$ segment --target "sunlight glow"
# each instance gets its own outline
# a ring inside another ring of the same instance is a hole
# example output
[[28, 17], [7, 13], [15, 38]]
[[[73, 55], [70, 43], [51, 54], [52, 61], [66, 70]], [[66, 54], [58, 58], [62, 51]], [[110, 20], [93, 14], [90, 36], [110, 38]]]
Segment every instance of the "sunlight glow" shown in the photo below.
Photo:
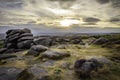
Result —
[[56, 14], [61, 15], [59, 14], [64, 14], [71, 13], [71, 11], [62, 9], [56, 9], [48, 8], [48, 10]]
[[77, 20], [67, 19], [63, 19], [65, 20], [60, 21], [60, 25], [63, 26], [67, 27], [74, 24], [78, 24], [81, 23]]

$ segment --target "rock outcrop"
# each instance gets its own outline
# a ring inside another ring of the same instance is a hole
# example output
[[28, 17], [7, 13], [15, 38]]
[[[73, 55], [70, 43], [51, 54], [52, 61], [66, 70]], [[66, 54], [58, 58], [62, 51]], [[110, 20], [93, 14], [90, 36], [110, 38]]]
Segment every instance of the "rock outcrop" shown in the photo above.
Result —
[[31, 30], [24, 28], [26, 29], [12, 29], [7, 31], [6, 33], [5, 46], [7, 49], [29, 49], [33, 44], [33, 38], [34, 40], [33, 35], [31, 32]]
[[84, 44], [80, 36], [51, 36], [53, 37], [49, 36], [50, 37], [46, 36], [42, 36], [44, 37], [41, 37], [34, 39], [34, 43], [37, 45], [40, 44], [38, 45], [43, 45], [49, 47], [50, 46], [62, 44], [79, 44], [84, 45]]

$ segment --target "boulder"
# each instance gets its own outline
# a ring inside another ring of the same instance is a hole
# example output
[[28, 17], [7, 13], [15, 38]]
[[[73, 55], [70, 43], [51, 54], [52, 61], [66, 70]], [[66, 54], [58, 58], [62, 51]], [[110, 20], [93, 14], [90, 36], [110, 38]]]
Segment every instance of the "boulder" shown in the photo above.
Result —
[[23, 69], [11, 67], [10, 68], [6, 67], [0, 67], [0, 80], [33, 80], [29, 78], [30, 76], [26, 69]]
[[36, 45], [32, 46], [28, 52], [28, 55], [32, 55], [36, 56], [45, 51], [49, 48], [46, 47], [41, 45]]
[[98, 45], [104, 44], [108, 42], [108, 39], [104, 38], [100, 38], [96, 40], [92, 43]]
[[18, 36], [13, 36], [15, 37], [6, 38], [5, 42], [7, 43], [17, 41], [17, 39], [20, 37]]
[[39, 39], [35, 39], [34, 42], [34, 43], [38, 45], [39, 44], [40, 45], [47, 46], [51, 46], [52, 44], [52, 39], [50, 38], [37, 38]]
[[31, 40], [35, 39], [31, 36], [27, 36], [23, 37], [17, 40], [19, 42], [27, 40]]
[[10, 31], [9, 29], [6, 33], [8, 37], [9, 36], [13, 35], [17, 33], [21, 33], [21, 30], [19, 29], [11, 29]]
[[17, 47], [16, 43], [8, 43], [4, 46], [9, 49], [13, 48], [17, 49]]
[[28, 37], [33, 37], [33, 34], [29, 33], [24, 33], [19, 36], [20, 38], [23, 37], [30, 36]]
[[29, 49], [39, 52], [43, 52], [47, 50], [48, 48], [44, 46], [40, 45], [35, 45], [33, 46]]
[[8, 39], [10, 39], [20, 35], [20, 33], [17, 33], [10, 36], [8, 35], [5, 37]]
[[7, 51], [7, 48], [4, 48], [0, 49], [0, 54], [2, 54]]
[[34, 44], [33, 41], [34, 38], [32, 33], [30, 32], [32, 31], [26, 28], [24, 29], [12, 29], [7, 31], [6, 33], [7, 35], [5, 41], [5, 47], [9, 49], [28, 49]]
[[25, 28], [21, 30], [23, 33], [31, 33], [31, 30], [27, 28]]
[[[74, 65], [74, 69], [77, 75], [82, 78], [87, 78], [91, 76], [92, 75], [91, 72], [93, 71], [97, 72], [99, 68], [103, 68], [105, 64], [106, 66], [107, 63], [105, 62], [109, 62], [105, 59], [106, 60], [100, 60], [104, 58], [92, 58], [90, 59], [81, 59], [76, 61]], [[109, 66], [108, 65], [108, 67], [109, 67]]]
[[52, 59], [60, 59], [65, 57], [69, 57], [70, 55], [70, 54], [65, 52], [54, 50], [47, 50], [46, 52], [42, 53], [42, 56], [45, 57]]
[[35, 64], [34, 66], [29, 69], [29, 71], [36, 79], [37, 80], [49, 80], [49, 76], [50, 77], [48, 73], [48, 70], [44, 69], [45, 68], [40, 68]]
[[6, 54], [0, 54], [0, 60], [5, 59], [7, 59], [17, 57], [16, 55]]
[[37, 56], [41, 53], [30, 49], [27, 53], [26, 55], [30, 55]]
[[27, 49], [31, 48], [32, 45], [34, 45], [32, 40], [26, 40], [24, 41], [18, 42], [17, 45], [18, 49]]

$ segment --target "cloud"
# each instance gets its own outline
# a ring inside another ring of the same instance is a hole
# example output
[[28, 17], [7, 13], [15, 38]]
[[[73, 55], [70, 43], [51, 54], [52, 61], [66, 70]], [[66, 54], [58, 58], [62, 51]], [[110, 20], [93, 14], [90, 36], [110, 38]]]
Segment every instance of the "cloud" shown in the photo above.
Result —
[[120, 22], [120, 18], [112, 18], [108, 21], [113, 22]]
[[116, 8], [120, 9], [120, 0], [111, 0], [112, 4], [113, 7]]
[[96, 0], [97, 2], [101, 4], [105, 4], [110, 2], [110, 0]]
[[[111, 26], [112, 23], [114, 26], [111, 27], [118, 26], [119, 26], [119, 24], [114, 25], [110, 20], [112, 18], [116, 18], [117, 15], [119, 19], [120, 17], [120, 16], [118, 16], [120, 12], [119, 10], [120, 6], [120, 0], [84, 0], [0, 0], [0, 24], [4, 25], [9, 24], [44, 24], [48, 26], [57, 26], [59, 23], [59, 21], [64, 19], [68, 18], [76, 20], [78, 20], [82, 21], [82, 18], [84, 22], [88, 22], [85, 24], [90, 25], [88, 24], [93, 25], [91, 24], [98, 26], [98, 27], [104, 24], [102, 22], [109, 20], [107, 21], [111, 24], [107, 25], [108, 26]], [[100, 24], [95, 24], [98, 23]], [[82, 25], [81, 23], [80, 25]]]
[[95, 22], [93, 23], [100, 21], [100, 19], [92, 17], [87, 17], [82, 19], [84, 20], [82, 21], [87, 22]]

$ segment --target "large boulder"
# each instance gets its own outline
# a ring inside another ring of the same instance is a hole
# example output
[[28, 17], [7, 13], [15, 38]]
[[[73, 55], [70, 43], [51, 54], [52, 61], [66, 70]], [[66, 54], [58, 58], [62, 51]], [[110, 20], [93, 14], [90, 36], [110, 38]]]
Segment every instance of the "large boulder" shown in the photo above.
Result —
[[24, 33], [19, 36], [21, 38], [22, 37], [29, 36], [33, 36], [33, 34], [29, 33]]
[[48, 72], [49, 71], [44, 68], [39, 67], [35, 64], [34, 66], [29, 69], [29, 73], [31, 73], [36, 79], [37, 80], [49, 80], [49, 76], [50, 77], [48, 73]]
[[0, 54], [2, 54], [7, 51], [7, 48], [4, 48], [0, 49]]
[[110, 66], [108, 63], [110, 63], [108, 59], [101, 57], [102, 58], [98, 57], [94, 57], [96, 58], [84, 59], [80, 59], [76, 61], [74, 65], [74, 69], [76, 73], [79, 77], [86, 78], [91, 76], [92, 74], [91, 75], [92, 71], [93, 71], [97, 72], [98, 70], [103, 68], [105, 66], [111, 67]]
[[48, 37], [42, 37], [44, 38], [39, 38], [34, 40], [34, 43], [38, 45], [39, 44], [40, 45], [47, 46], [51, 46], [52, 44], [52, 39]]
[[7, 59], [17, 57], [16, 55], [6, 54], [0, 54], [0, 60], [5, 59]]
[[17, 41], [19, 42], [28, 40], [32, 40], [35, 39], [31, 36], [24, 36], [26, 37], [19, 38]]
[[32, 40], [24, 40], [26, 41], [22, 41], [17, 43], [17, 47], [20, 49], [27, 49], [31, 48], [32, 44], [33, 46], [34, 44]]
[[26, 69], [15, 68], [13, 67], [9, 68], [5, 67], [1, 67], [0, 70], [0, 80], [33, 80], [31, 79], [30, 78], [30, 74], [28, 73]]
[[102, 38], [102, 37], [98, 39], [93, 42], [93, 44], [99, 45], [107, 43], [109, 40], [105, 38]]
[[54, 59], [59, 59], [67, 57], [71, 56], [70, 55], [70, 54], [65, 52], [54, 50], [50, 49], [52, 50], [47, 50], [46, 52], [42, 53], [42, 56], [47, 58]]
[[7, 35], [6, 36], [5, 43], [5, 47], [9, 49], [12, 49], [10, 48], [15, 49], [28, 49], [34, 44], [33, 41], [34, 38], [32, 33], [30, 32], [32, 31], [26, 28], [24, 29], [12, 29], [7, 31], [6, 33]]
[[28, 55], [32, 55], [36, 56], [45, 51], [49, 48], [46, 47], [41, 45], [35, 45], [31, 47], [27, 54]]

